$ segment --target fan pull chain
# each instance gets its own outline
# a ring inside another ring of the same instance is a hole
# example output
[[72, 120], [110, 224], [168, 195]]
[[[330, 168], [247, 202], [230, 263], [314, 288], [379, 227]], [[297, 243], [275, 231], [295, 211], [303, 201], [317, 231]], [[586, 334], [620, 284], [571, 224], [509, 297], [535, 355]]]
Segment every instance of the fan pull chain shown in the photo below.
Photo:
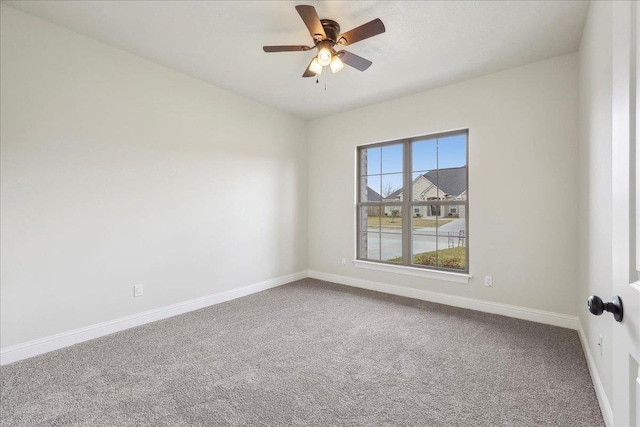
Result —
[[[327, 91], [327, 85], [326, 80], [323, 80], [324, 86], [324, 91]], [[319, 78], [317, 74], [316, 75], [316, 84], [319, 84]]]

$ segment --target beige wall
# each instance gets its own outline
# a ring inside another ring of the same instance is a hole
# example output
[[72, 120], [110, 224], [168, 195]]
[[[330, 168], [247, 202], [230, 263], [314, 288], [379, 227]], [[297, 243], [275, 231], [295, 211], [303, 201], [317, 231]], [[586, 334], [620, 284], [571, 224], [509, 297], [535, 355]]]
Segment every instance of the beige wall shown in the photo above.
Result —
[[[577, 206], [577, 54], [571, 54], [507, 71], [312, 121], [309, 128], [309, 268], [319, 272], [463, 296], [572, 315], [576, 314], [575, 297], [577, 286], [577, 226], [575, 218], [562, 218], [541, 212], [540, 188], [554, 188], [544, 195], [543, 203], [549, 206]], [[474, 277], [468, 285], [354, 268], [351, 264], [341, 266], [341, 258], [353, 259], [355, 255], [355, 152], [358, 145], [469, 128], [469, 226], [470, 274]], [[323, 128], [343, 129], [329, 140], [323, 137]], [[493, 287], [481, 286], [485, 275], [493, 275]], [[512, 209], [500, 209], [507, 202]]]
[[[306, 270], [306, 137], [306, 122], [1, 5], [1, 266], [1, 346], [7, 346]], [[145, 296], [133, 299], [133, 284], [144, 283]]]
[[[596, 294], [607, 300], [612, 296], [612, 228], [610, 207], [612, 203], [612, 3], [598, 1], [591, 4], [580, 47], [579, 82], [580, 113], [579, 118], [579, 172], [580, 180], [578, 213], [580, 231], [579, 236], [579, 284], [576, 301], [580, 322], [583, 328], [607, 397], [612, 395], [612, 346], [609, 340], [615, 323], [612, 316], [591, 316], [586, 308], [586, 301], [589, 295]], [[605, 339], [601, 354], [597, 344], [599, 334]]]

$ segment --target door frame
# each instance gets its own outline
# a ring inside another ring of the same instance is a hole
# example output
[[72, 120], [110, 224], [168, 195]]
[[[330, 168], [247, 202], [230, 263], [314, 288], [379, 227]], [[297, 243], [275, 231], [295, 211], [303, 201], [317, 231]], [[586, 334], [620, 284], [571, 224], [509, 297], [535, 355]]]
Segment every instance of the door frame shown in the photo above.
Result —
[[637, 25], [639, 12], [635, 1], [612, 2], [612, 192], [612, 293], [622, 296], [624, 315], [621, 323], [612, 322], [612, 380], [613, 388], [610, 400], [614, 426], [640, 425], [637, 413], [638, 388], [635, 383], [638, 376], [640, 337], [640, 293], [635, 287], [638, 282], [638, 242], [636, 225], [638, 221], [637, 196], [638, 187], [637, 180], [638, 160], [636, 150], [637, 101], [637, 56], [638, 43]]

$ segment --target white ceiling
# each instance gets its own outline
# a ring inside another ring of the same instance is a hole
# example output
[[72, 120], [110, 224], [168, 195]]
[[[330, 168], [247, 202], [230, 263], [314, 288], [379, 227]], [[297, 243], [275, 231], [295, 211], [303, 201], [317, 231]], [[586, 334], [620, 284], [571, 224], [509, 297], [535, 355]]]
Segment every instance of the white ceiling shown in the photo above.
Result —
[[[499, 71], [578, 50], [589, 3], [585, 1], [374, 1], [295, 1], [47, 1], [4, 1], [8, 5], [241, 95], [305, 119], [312, 119]], [[308, 31], [294, 8], [298, 4], [314, 5], [320, 17], [338, 21], [343, 32], [379, 17], [387, 27], [385, 33], [344, 48], [372, 61], [373, 65], [363, 73], [348, 66], [333, 76], [327, 68], [316, 85], [315, 78], [300, 77], [316, 51], [301, 52], [263, 53], [262, 45], [313, 44]]]

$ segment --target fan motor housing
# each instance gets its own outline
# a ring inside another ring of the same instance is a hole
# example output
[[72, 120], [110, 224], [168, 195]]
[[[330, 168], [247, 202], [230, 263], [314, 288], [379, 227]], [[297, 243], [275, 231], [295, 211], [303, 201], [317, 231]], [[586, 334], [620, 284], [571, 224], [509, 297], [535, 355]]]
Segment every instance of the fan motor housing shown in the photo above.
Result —
[[328, 19], [320, 19], [324, 30], [327, 37], [326, 39], [333, 41], [335, 44], [337, 41], [337, 39], [340, 33], [340, 25], [335, 21]]

